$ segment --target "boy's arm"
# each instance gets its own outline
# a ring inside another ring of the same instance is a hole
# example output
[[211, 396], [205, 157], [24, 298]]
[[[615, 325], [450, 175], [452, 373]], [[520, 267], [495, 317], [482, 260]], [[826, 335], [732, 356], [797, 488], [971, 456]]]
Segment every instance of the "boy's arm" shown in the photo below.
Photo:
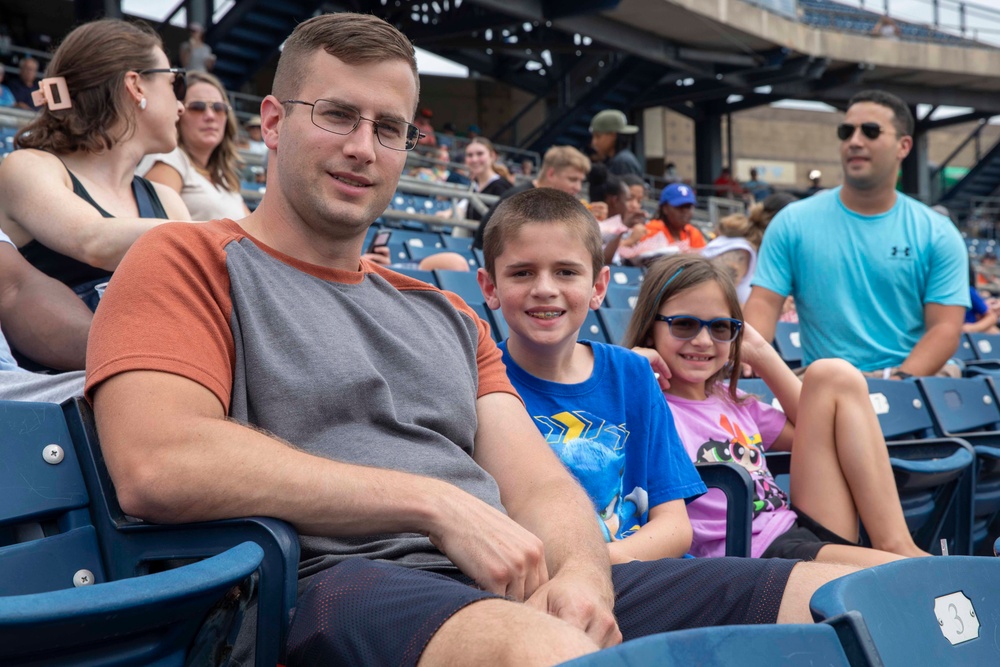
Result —
[[496, 391], [477, 400], [478, 426], [474, 458], [498, 482], [502, 501], [510, 517], [540, 538], [543, 544], [550, 579], [529, 597], [528, 603], [581, 628], [600, 646], [619, 644], [621, 637], [613, 614], [614, 591], [611, 579], [609, 556], [598, 527], [591, 501], [544, 441], [522, 405], [514, 395]]
[[637, 560], [645, 561], [663, 558], [680, 558], [690, 549], [693, 533], [683, 498], [659, 504], [649, 510], [647, 523], [623, 540], [612, 542], [607, 545], [612, 564], [617, 564]]

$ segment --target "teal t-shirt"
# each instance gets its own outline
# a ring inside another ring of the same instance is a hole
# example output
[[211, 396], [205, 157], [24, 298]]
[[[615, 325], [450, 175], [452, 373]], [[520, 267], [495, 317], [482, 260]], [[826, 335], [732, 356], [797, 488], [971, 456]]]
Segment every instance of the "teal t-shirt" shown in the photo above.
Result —
[[788, 206], [777, 215], [764, 234], [753, 284], [795, 299], [800, 323], [804, 363], [831, 357], [844, 358], [865, 372], [901, 364], [925, 331], [923, 307], [928, 303], [969, 307], [967, 249], [952, 221], [900, 192], [894, 206], [885, 213], [873, 216], [858, 215], [841, 204], [839, 186]]

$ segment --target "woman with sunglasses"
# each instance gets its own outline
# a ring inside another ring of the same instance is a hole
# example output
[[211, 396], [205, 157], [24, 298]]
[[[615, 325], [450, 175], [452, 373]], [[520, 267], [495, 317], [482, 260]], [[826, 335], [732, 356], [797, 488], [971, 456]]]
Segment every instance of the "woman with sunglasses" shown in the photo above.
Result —
[[[623, 344], [646, 356], [658, 372], [681, 440], [694, 462], [732, 462], [745, 467], [755, 482], [751, 556], [802, 559], [870, 566], [906, 557], [929, 555], [915, 546], [904, 519], [879, 422], [869, 401], [865, 380], [857, 370], [842, 360], [828, 359], [813, 362], [801, 382], [762, 337], [744, 323], [735, 288], [725, 269], [700, 256], [678, 255], [658, 261], [648, 270]], [[701, 558], [725, 555], [725, 498], [716, 489], [687, 505], [694, 534], [691, 553]], [[742, 361], [750, 365], [779, 399], [783, 411], [736, 390]], [[791, 490], [794, 507], [768, 470], [764, 451], [792, 451]], [[859, 547], [859, 517], [875, 548]]]
[[179, 193], [194, 220], [210, 220], [223, 218], [238, 219], [250, 214], [240, 193], [239, 160], [236, 144], [238, 130], [235, 115], [227, 102], [226, 92], [221, 82], [211, 74], [196, 71], [187, 74], [188, 85], [184, 103], [185, 110], [178, 122], [178, 146], [173, 152], [146, 156], [137, 170], [151, 181], [162, 184]]
[[143, 232], [170, 219], [189, 220], [187, 207], [176, 193], [133, 175], [137, 164], [146, 153], [171, 151], [176, 144], [176, 122], [183, 109], [177, 95], [184, 96], [184, 71], [171, 69], [159, 37], [146, 26], [117, 20], [102, 20], [82, 25], [71, 32], [57, 49], [36, 95], [40, 114], [16, 135], [17, 149], [0, 164], [0, 226], [33, 266], [73, 288], [94, 309], [100, 296], [94, 287], [107, 282], [128, 248]]

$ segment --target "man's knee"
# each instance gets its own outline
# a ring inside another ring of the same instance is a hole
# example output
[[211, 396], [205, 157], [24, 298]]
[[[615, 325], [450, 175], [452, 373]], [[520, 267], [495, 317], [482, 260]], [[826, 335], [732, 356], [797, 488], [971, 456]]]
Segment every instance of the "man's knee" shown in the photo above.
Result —
[[813, 594], [821, 586], [835, 579], [856, 572], [859, 568], [852, 565], [810, 562], [797, 564], [792, 570], [787, 582], [778, 615], [778, 623], [812, 623], [812, 617], [809, 608], [809, 602]]
[[599, 650], [598, 646], [581, 630], [555, 617], [522, 604], [501, 599], [486, 599], [468, 605], [449, 618], [432, 637], [420, 658], [419, 666], [454, 664], [527, 665], [553, 665]]

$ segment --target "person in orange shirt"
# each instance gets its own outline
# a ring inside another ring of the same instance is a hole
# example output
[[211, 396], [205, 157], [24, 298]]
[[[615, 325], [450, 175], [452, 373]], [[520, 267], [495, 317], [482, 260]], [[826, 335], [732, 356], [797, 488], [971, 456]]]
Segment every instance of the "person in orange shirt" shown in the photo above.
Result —
[[659, 201], [658, 218], [650, 221], [646, 225], [647, 233], [644, 240], [660, 233], [666, 237], [669, 244], [678, 246], [682, 252], [700, 249], [707, 244], [701, 231], [691, 224], [696, 199], [693, 189], [686, 184], [673, 183], [666, 186], [661, 193]]

